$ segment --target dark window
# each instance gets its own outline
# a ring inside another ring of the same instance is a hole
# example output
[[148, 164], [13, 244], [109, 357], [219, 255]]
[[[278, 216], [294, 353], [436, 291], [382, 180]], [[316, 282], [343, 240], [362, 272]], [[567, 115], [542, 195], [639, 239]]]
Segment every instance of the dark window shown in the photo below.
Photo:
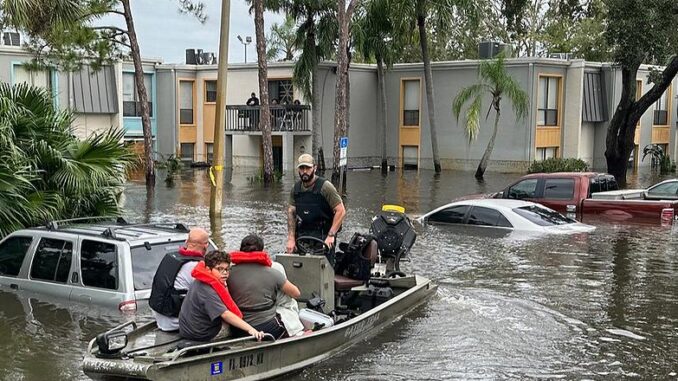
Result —
[[[133, 277], [133, 281], [135, 290], [142, 290], [151, 288], [154, 275], [162, 258], [168, 253], [178, 252], [179, 248], [183, 245], [184, 241], [175, 241], [151, 245], [149, 250], [143, 245], [132, 247], [131, 252]], [[217, 250], [211, 243], [206, 251]]]
[[205, 101], [208, 102], [216, 102], [217, 92], [217, 82], [212, 80], [210, 81], [206, 81], [205, 84], [206, 91], [205, 96]]
[[181, 159], [186, 160], [194, 160], [194, 143], [181, 143], [180, 147], [181, 153]]
[[294, 92], [292, 80], [268, 80], [268, 88], [269, 104], [275, 99], [280, 105], [287, 104], [293, 104], [294, 98]]
[[32, 262], [30, 274], [31, 278], [64, 283], [67, 281], [72, 259], [72, 242], [54, 239], [43, 238], [38, 245]]
[[419, 124], [419, 110], [404, 110], [403, 113], [403, 125], [406, 126], [418, 126]]
[[537, 120], [537, 125], [544, 126], [554, 126], [558, 125], [558, 105], [559, 101], [558, 96], [559, 78], [555, 77], [539, 77], [539, 92]]
[[510, 227], [510, 224], [500, 212], [493, 209], [478, 206], [474, 206], [471, 210], [468, 218], [467, 225], [492, 226], [501, 226], [503, 225], [498, 225], [500, 218], [502, 219], [501, 224], [506, 225], [507, 223]]
[[108, 289], [118, 289], [118, 262], [116, 246], [109, 243], [86, 240], [83, 240], [81, 250], [81, 259], [82, 281], [85, 286], [89, 286]]
[[0, 275], [17, 276], [19, 273], [25, 256], [32, 242], [32, 237], [14, 236], [4, 241], [0, 246]]
[[665, 110], [654, 110], [654, 115], [653, 124], [656, 125], [668, 125], [668, 112]]
[[180, 124], [193, 124], [193, 109], [180, 109]]
[[462, 223], [465, 215], [469, 208], [469, 206], [465, 205], [461, 205], [444, 209], [433, 214], [427, 218], [427, 222], [434, 223]]
[[512, 209], [514, 212], [535, 224], [542, 226], [547, 226], [568, 224], [577, 222], [555, 211], [541, 207], [536, 206], [532, 206], [526, 206]]
[[[141, 102], [133, 101], [123, 101], [123, 116], [128, 117], [141, 117], [142, 115]], [[153, 117], [153, 106], [152, 102], [147, 102], [149, 109], [149, 117]]]
[[538, 179], [528, 179], [520, 182], [509, 188], [508, 193], [506, 197], [512, 199], [516, 199], [535, 198]]
[[571, 200], [574, 196], [574, 179], [546, 179], [544, 185], [544, 193], [543, 198], [548, 199]]

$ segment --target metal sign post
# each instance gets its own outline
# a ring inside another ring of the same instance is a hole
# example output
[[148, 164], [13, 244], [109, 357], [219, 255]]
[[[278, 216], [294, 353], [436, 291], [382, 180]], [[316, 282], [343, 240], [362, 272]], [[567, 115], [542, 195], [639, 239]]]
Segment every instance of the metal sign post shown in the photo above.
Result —
[[348, 137], [341, 137], [339, 142], [340, 148], [340, 159], [339, 163], [340, 169], [340, 181], [342, 195], [346, 193], [346, 177], [347, 155], [348, 141]]

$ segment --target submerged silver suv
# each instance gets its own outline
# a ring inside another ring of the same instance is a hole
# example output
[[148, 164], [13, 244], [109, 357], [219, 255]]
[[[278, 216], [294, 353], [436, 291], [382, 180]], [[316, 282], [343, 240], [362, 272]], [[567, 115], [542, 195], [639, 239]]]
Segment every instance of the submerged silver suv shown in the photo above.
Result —
[[[0, 285], [19, 290], [26, 290], [52, 297], [74, 301], [116, 307], [122, 311], [135, 311], [139, 301], [148, 299], [154, 274], [165, 253], [177, 251], [187, 238], [188, 229], [183, 224], [147, 224], [131, 225], [120, 219], [114, 223], [73, 224], [74, 220], [49, 222], [45, 227], [23, 229], [12, 233], [0, 242]], [[214, 243], [210, 241], [210, 250], [215, 248]]]

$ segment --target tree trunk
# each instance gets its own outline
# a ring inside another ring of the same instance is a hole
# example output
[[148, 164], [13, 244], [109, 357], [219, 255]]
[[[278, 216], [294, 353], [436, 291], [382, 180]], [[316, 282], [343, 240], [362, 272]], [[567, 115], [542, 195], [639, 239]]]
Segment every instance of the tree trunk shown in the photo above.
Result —
[[351, 0], [347, 10], [345, 0], [338, 0], [337, 5], [338, 12], [337, 17], [339, 25], [339, 41], [337, 53], [337, 74], [336, 89], [335, 112], [334, 140], [333, 155], [334, 164], [332, 177], [333, 183], [338, 184], [339, 174], [339, 164], [340, 152], [339, 141], [341, 137], [346, 136], [347, 132], [347, 92], [348, 70], [348, 55], [349, 23], [357, 0]]
[[417, 22], [419, 32], [423, 63], [424, 63], [424, 70], [428, 111], [432, 150], [435, 173], [441, 173], [441, 167], [438, 148], [437, 135], [437, 131], [435, 115], [433, 82], [432, 77], [431, 64], [428, 47], [427, 36], [425, 26], [425, 21], [426, 15], [424, 12], [423, 0], [418, 0], [417, 7], [418, 11]]
[[132, 16], [129, 0], [121, 0], [122, 5], [127, 28], [127, 32], [131, 49], [131, 54], [135, 71], [134, 75], [136, 85], [137, 95], [141, 105], [141, 112], [142, 126], [144, 141], [144, 152], [145, 176], [147, 186], [155, 186], [155, 176], [153, 156], [153, 151], [152, 132], [150, 118], [150, 114], [147, 91], [145, 86], [143, 70], [139, 47]]
[[377, 57], [377, 74], [379, 93], [381, 106], [382, 138], [381, 167], [382, 172], [388, 172], [387, 151], [387, 112], [387, 105], [384, 72], [384, 65], [382, 57]]
[[494, 108], [496, 113], [493, 132], [485, 151], [478, 166], [477, 170], [475, 174], [476, 179], [482, 180], [488, 164], [495, 142], [496, 137], [498, 130], [498, 125], [500, 117], [500, 109], [497, 103], [497, 107]]
[[258, 75], [259, 83], [260, 103], [259, 110], [260, 114], [259, 119], [259, 127], [262, 134], [262, 140], [264, 160], [264, 167], [263, 173], [264, 183], [268, 183], [272, 182], [274, 175], [272, 148], [271, 123], [268, 95], [267, 67], [266, 48], [266, 44], [264, 28], [264, 0], [254, 0], [256, 44], [258, 60]]
[[311, 148], [312, 156], [318, 160], [317, 163], [319, 169], [324, 170], [325, 166], [324, 162], [321, 162], [319, 158], [319, 149], [321, 146], [320, 135], [321, 131], [320, 110], [321, 104], [320, 100], [321, 90], [319, 80], [319, 71], [316, 64], [312, 72], [312, 97], [311, 101], [312, 123], [312, 146]]
[[634, 147], [634, 137], [637, 122], [649, 107], [653, 105], [667, 89], [678, 72], [678, 55], [675, 55], [661, 74], [661, 79], [646, 93], [636, 102], [636, 74], [641, 62], [622, 67], [622, 90], [620, 100], [607, 130], [605, 154], [608, 172], [614, 175], [620, 187], [624, 187], [626, 183], [627, 162]]

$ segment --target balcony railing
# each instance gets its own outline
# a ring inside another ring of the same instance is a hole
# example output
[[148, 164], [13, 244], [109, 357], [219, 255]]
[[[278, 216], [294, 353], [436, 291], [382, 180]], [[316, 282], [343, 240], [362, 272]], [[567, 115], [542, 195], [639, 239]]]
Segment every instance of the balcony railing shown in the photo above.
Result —
[[[271, 120], [271, 127], [273, 132], [285, 131], [296, 132], [310, 131], [309, 115], [310, 111], [310, 106], [306, 105], [294, 105], [286, 106], [270, 106]], [[226, 105], [226, 131], [260, 131], [259, 124], [260, 110], [260, 106], [244, 106]]]

